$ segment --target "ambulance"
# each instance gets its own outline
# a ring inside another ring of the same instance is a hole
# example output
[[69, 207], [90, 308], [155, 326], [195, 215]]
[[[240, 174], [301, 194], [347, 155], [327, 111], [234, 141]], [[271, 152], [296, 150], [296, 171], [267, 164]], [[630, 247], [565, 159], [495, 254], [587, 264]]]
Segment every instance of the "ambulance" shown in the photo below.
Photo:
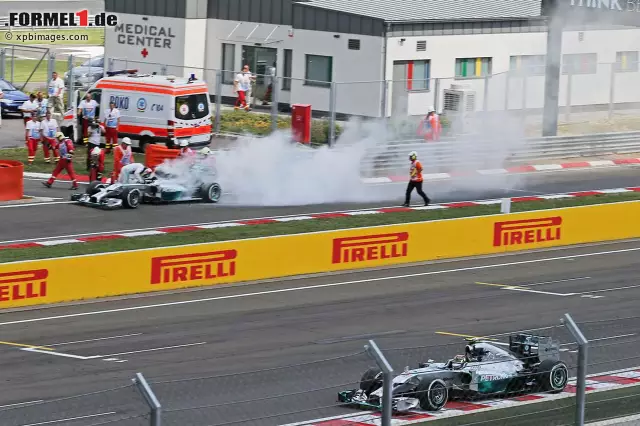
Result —
[[[102, 124], [112, 101], [121, 113], [118, 138], [129, 137], [132, 141], [132, 145], [143, 151], [150, 144], [164, 144], [170, 148], [178, 147], [185, 139], [191, 147], [205, 146], [210, 143], [212, 135], [212, 116], [210, 111], [208, 87], [205, 82], [197, 80], [193, 74], [188, 79], [171, 76], [140, 74], [135, 70], [110, 72], [103, 78], [99, 80], [87, 91], [99, 105], [96, 115]], [[77, 119], [77, 106], [81, 99], [78, 91], [74, 96], [75, 104], [65, 113], [60, 130], [75, 141], [82, 141], [82, 127]]]

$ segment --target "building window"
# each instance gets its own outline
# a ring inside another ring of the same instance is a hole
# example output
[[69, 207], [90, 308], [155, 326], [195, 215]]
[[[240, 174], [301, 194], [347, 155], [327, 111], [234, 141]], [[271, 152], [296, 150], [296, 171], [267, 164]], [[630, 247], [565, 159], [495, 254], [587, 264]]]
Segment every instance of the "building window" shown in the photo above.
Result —
[[623, 52], [616, 52], [616, 59], [615, 68], [616, 72], [638, 72], [639, 68], [639, 58], [638, 51], [627, 51]]
[[289, 49], [284, 49], [284, 60], [283, 85], [282, 90], [289, 91], [291, 90], [292, 64], [293, 50]]
[[430, 86], [430, 60], [422, 60], [418, 61], [410, 61], [407, 63], [406, 70], [407, 90], [412, 91], [418, 91], [429, 90]]
[[567, 54], [563, 55], [562, 74], [593, 74], [597, 73], [598, 64], [597, 63], [597, 53], [590, 53], [588, 54]]
[[310, 55], [306, 55], [306, 61], [305, 84], [310, 86], [329, 87], [332, 80], [332, 62], [333, 58], [328, 56]]
[[520, 56], [510, 56], [510, 72], [517, 75], [545, 75], [545, 69], [546, 55], [522, 55]]
[[222, 43], [222, 60], [223, 80], [223, 84], [233, 84], [235, 71], [235, 44]]
[[349, 39], [348, 42], [348, 49], [351, 50], [360, 50], [361, 41], [358, 39]]
[[456, 78], [477, 78], [491, 75], [492, 63], [492, 58], [456, 58], [455, 73]]

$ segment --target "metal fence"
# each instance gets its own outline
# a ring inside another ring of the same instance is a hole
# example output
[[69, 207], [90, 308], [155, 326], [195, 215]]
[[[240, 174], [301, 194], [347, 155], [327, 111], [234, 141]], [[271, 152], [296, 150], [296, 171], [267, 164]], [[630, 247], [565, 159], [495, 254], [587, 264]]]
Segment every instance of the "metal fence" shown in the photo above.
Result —
[[[360, 422], [375, 421], [388, 426], [391, 414], [389, 401], [382, 395], [382, 410], [371, 409], [362, 411], [338, 400], [337, 395], [340, 391], [365, 388], [371, 383], [362, 380], [363, 373], [372, 368], [384, 371], [384, 393], [391, 388], [389, 379], [433, 359], [446, 362], [454, 354], [463, 352], [465, 343], [458, 337], [450, 337], [451, 342], [428, 346], [429, 331], [418, 331], [378, 337], [375, 341], [368, 341], [362, 350], [323, 359], [304, 360], [308, 355], [300, 354], [300, 363], [254, 370], [238, 371], [203, 377], [174, 377], [170, 372], [147, 383], [140, 373], [132, 382], [117, 388], [0, 409], [0, 424], [7, 426], [50, 423], [89, 426], [105, 424], [132, 426], [201, 426], [246, 425], [264, 426], [317, 424], [319, 419], [356, 419]], [[636, 383], [639, 356], [634, 350], [639, 342], [638, 317], [598, 320], [575, 324], [568, 314], [557, 323], [543, 328], [518, 331], [548, 337], [559, 345], [559, 358], [568, 367], [569, 382], [565, 391], [575, 393], [575, 397], [544, 398], [554, 392], [539, 381], [537, 386], [526, 392], [488, 394], [481, 397], [466, 396], [449, 402], [445, 409], [465, 409], [469, 403], [486, 407], [545, 398], [544, 410], [532, 404], [530, 411], [494, 410], [490, 418], [462, 416], [456, 424], [507, 425], [570, 424], [583, 425], [585, 420], [638, 412], [640, 397], [640, 386], [628, 387], [624, 393], [607, 392], [584, 396], [586, 392], [598, 387], [599, 379], [624, 370], [629, 371], [627, 380], [622, 372], [620, 384]], [[508, 344], [510, 333], [486, 335], [480, 339], [500, 347]], [[488, 366], [499, 361], [485, 358], [479, 365]], [[412, 410], [414, 416], [424, 411]], [[550, 372], [538, 371], [541, 376]]]
[[[291, 125], [286, 118], [275, 119], [278, 114], [284, 112], [293, 104], [311, 104], [316, 116], [325, 118], [329, 141], [333, 141], [337, 122], [353, 117], [368, 119], [384, 119], [415, 136], [417, 125], [431, 107], [444, 114], [446, 123], [454, 123], [457, 131], [471, 132], [479, 123], [493, 122], [496, 127], [518, 127], [528, 136], [539, 136], [541, 127], [545, 77], [539, 69], [521, 70], [476, 78], [432, 78], [425, 80], [410, 80], [326, 82], [270, 74], [264, 65], [258, 65], [249, 99], [255, 111], [264, 112], [264, 133]], [[67, 102], [75, 89], [86, 90], [109, 70], [136, 69], [142, 72], [163, 75], [188, 76], [193, 74], [207, 82], [216, 113], [232, 108], [236, 98], [233, 82], [236, 71], [183, 66], [122, 58], [110, 58], [105, 62], [102, 54], [82, 53], [69, 48], [48, 48], [0, 44], [0, 76], [25, 90], [45, 90], [52, 70], [56, 70], [65, 80], [67, 87]], [[586, 129], [585, 133], [600, 133], [608, 131], [640, 130], [636, 115], [640, 106], [639, 63], [594, 64], [584, 71], [569, 71], [561, 76], [560, 103], [560, 123], [578, 124]], [[619, 121], [618, 128], [611, 129], [610, 121], [614, 118]], [[215, 130], [220, 130], [219, 119]]]

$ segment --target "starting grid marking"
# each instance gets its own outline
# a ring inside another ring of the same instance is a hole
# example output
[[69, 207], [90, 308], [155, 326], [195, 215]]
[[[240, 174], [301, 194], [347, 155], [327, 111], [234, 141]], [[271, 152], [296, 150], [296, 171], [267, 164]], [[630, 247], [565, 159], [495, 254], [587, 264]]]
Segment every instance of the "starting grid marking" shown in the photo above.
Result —
[[[155, 235], [173, 234], [177, 233], [202, 230], [253, 225], [261, 225], [275, 223], [367, 215], [445, 209], [493, 205], [499, 205], [503, 202], [500, 198], [495, 200], [469, 201], [454, 202], [415, 207], [391, 207], [350, 211], [318, 213], [294, 216], [247, 219], [237, 221], [167, 227], [153, 229], [135, 230], [101, 234], [88, 234], [75, 238], [54, 238], [36, 241], [28, 240], [0, 243], [0, 250], [7, 249], [17, 249], [52, 246], [65, 244], [84, 243], [99, 241]], [[511, 197], [512, 203], [571, 198], [619, 193], [640, 192], [640, 187], [606, 189], [534, 196]]]
[[[529, 394], [511, 398], [484, 400], [477, 402], [449, 401], [443, 410], [436, 412], [430, 412], [416, 411], [394, 416], [392, 420], [392, 426], [401, 426], [449, 417], [457, 417], [482, 410], [486, 411], [556, 399], [562, 399], [575, 396], [576, 390], [576, 379], [571, 379], [564, 392], [557, 394], [547, 394], [543, 393]], [[586, 389], [587, 393], [605, 390], [610, 390], [640, 384], [640, 369], [636, 368], [627, 370], [590, 375], [586, 381]], [[366, 412], [360, 411], [352, 414], [331, 417], [303, 422], [288, 424], [283, 426], [381, 426], [381, 415], [377, 412]]]

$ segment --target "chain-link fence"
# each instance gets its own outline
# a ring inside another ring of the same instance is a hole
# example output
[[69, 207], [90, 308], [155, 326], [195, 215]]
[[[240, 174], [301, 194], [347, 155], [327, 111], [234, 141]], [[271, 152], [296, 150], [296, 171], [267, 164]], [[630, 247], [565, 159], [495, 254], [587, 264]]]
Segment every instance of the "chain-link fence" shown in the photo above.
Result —
[[307, 424], [341, 424], [339, 419], [349, 419], [365, 424], [388, 424], [388, 419], [413, 419], [445, 416], [455, 425], [582, 425], [585, 419], [589, 421], [636, 413], [640, 406], [640, 372], [637, 346], [640, 339], [640, 317], [620, 318], [574, 323], [570, 317], [540, 328], [477, 336], [441, 332], [438, 344], [428, 344], [435, 338], [431, 330], [389, 333], [366, 343], [363, 350], [324, 358], [298, 354], [299, 363], [256, 370], [249, 365], [242, 371], [231, 371], [209, 376], [181, 377], [171, 373], [147, 382], [139, 373], [132, 384], [81, 395], [0, 408], [0, 425], [17, 426], [54, 423], [68, 426], [112, 424], [131, 426], [203, 426], [242, 425], [269, 426]]

